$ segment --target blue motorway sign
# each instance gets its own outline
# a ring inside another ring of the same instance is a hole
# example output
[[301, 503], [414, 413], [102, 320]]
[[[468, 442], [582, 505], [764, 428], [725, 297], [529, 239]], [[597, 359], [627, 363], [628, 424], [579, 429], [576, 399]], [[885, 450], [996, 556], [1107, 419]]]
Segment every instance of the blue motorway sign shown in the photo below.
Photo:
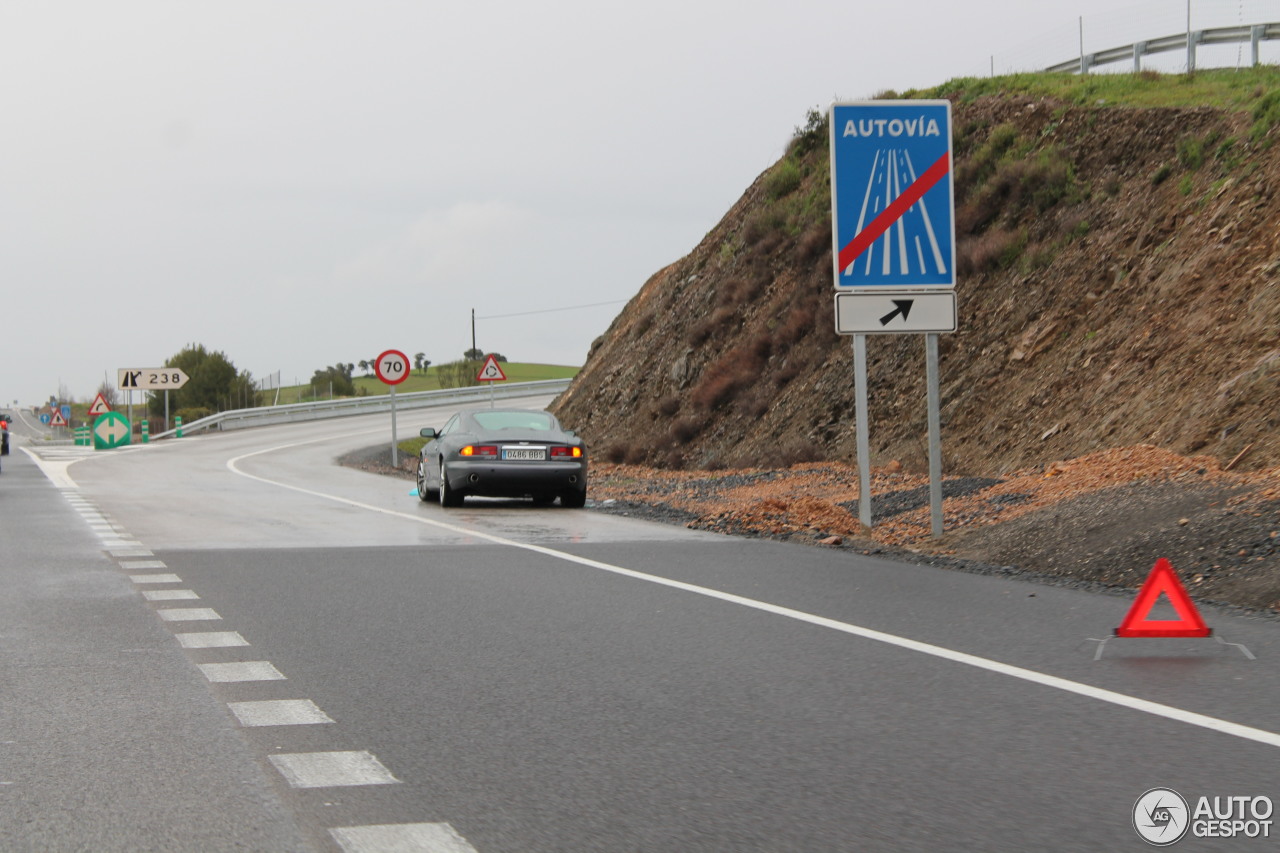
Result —
[[836, 289], [859, 288], [879, 290], [913, 288], [955, 288], [954, 194], [952, 189], [950, 104], [949, 100], [835, 103], [830, 111], [832, 196], [835, 281]]

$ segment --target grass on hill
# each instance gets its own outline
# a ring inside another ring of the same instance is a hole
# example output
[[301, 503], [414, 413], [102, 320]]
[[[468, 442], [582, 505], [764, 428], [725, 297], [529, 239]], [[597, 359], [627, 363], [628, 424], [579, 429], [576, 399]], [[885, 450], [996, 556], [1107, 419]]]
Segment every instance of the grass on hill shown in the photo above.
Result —
[[888, 92], [880, 97], [923, 98], [951, 98], [964, 102], [981, 96], [1019, 94], [1050, 97], [1084, 106], [1166, 107], [1185, 108], [1203, 106], [1239, 110], [1256, 110], [1261, 102], [1275, 100], [1274, 90], [1280, 88], [1280, 68], [1268, 65], [1239, 69], [1206, 69], [1187, 74], [1163, 74], [1158, 72], [1069, 74], [1065, 73], [1026, 73], [983, 78], [957, 78], [935, 87], [896, 94]]
[[[524, 382], [555, 379], [573, 378], [580, 371], [580, 367], [570, 366], [523, 363], [502, 363], [501, 367], [509, 382]], [[424, 376], [420, 371], [412, 371], [409, 377], [395, 388], [397, 394], [442, 389], [438, 367], [432, 365]], [[307, 384], [280, 388], [279, 404], [305, 402], [328, 399], [328, 388], [319, 389]], [[374, 375], [353, 377], [357, 396], [381, 396], [389, 393], [389, 388]], [[271, 404], [275, 397], [275, 392], [262, 392], [262, 404]], [[477, 362], [475, 372], [479, 372], [482, 363]]]

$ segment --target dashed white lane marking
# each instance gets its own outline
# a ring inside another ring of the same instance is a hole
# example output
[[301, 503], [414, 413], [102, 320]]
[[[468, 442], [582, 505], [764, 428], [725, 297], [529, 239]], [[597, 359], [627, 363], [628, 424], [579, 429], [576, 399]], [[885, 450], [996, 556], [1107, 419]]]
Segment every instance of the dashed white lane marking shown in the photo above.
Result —
[[269, 755], [268, 758], [293, 788], [307, 788], [396, 784], [400, 782], [368, 751], [344, 751]]
[[330, 829], [330, 834], [345, 853], [478, 853], [475, 849], [447, 823], [373, 825]]
[[175, 574], [147, 574], [145, 575], [130, 575], [130, 580], [135, 584], [152, 584], [181, 583], [181, 578]]
[[[370, 752], [354, 751], [273, 755], [268, 757], [293, 788], [395, 784], [400, 782]], [[421, 823], [417, 824], [373, 825], [330, 829], [331, 836], [346, 853], [477, 853], [448, 823]], [[69, 490], [77, 488], [66, 474], [66, 465], [45, 466], [37, 456], [28, 453], [101, 539], [113, 557], [121, 558], [120, 567], [125, 570], [167, 569], [163, 560], [128, 559], [155, 555], [103, 515], [90, 502]], [[253, 727], [329, 724], [335, 721], [310, 700], [269, 700], [227, 703], [242, 726]], [[270, 662], [197, 664], [209, 682], [235, 682], [288, 680]], [[184, 649], [245, 647], [250, 645], [237, 631], [176, 633], [175, 637]], [[221, 620], [211, 608], [173, 608], [156, 611], [162, 620], [170, 622]], [[199, 599], [193, 590], [143, 590], [143, 597], [151, 601]], [[130, 575], [133, 584], [182, 583], [178, 574], [166, 573]]]
[[251, 645], [237, 632], [232, 631], [228, 632], [192, 632], [175, 634], [181, 646], [188, 649], [243, 647]]
[[141, 592], [145, 599], [151, 601], [182, 600], [190, 600], [199, 599], [199, 597], [194, 591], [186, 589], [178, 589], [176, 590], [145, 590]]
[[967, 653], [725, 592], [621, 567], [539, 545], [512, 540], [482, 531], [390, 509], [250, 474], [236, 467], [236, 463], [248, 458], [308, 444], [331, 440], [331, 436], [267, 448], [228, 459], [226, 467], [234, 473], [255, 481], [344, 505], [414, 522], [500, 545], [530, 552], [645, 582], [695, 594], [825, 628], [1114, 705], [1274, 747], [1280, 748], [1280, 734], [1105, 689]]
[[121, 569], [128, 570], [161, 569], [168, 568], [163, 561], [157, 560], [142, 560], [140, 561], [124, 561], [120, 563]]
[[234, 702], [227, 704], [242, 726], [249, 727], [327, 724], [335, 722], [310, 700], [268, 700], [264, 701]]
[[156, 611], [163, 621], [188, 621], [219, 620], [223, 618], [210, 608], [170, 608]]
[[285, 676], [281, 673], [269, 661], [197, 664], [199, 668], [210, 682], [224, 683], [237, 682], [286, 680]]

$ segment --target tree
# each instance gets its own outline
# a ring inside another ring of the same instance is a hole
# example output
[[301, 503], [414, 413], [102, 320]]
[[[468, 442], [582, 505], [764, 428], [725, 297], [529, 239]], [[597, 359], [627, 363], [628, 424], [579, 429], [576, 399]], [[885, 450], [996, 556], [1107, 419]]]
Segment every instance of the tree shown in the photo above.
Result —
[[464, 359], [471, 361], [481, 361], [485, 356], [483, 350], [476, 348], [472, 348], [464, 351]]
[[[245, 400], [242, 383], [251, 381], [248, 373], [240, 374], [232, 362], [221, 351], [210, 351], [203, 345], [190, 344], [166, 361], [165, 366], [179, 368], [190, 378], [183, 386], [170, 392], [170, 411], [187, 410], [206, 410], [211, 413], [231, 407], [233, 400]], [[149, 409], [154, 417], [163, 416], [165, 409], [164, 393], [154, 393], [149, 403]]]
[[119, 408], [119, 395], [117, 389], [104, 374], [104, 380], [97, 390], [97, 394], [101, 395], [108, 407], [114, 410]]
[[419, 352], [413, 355], [414, 368], [420, 372], [423, 372], [423, 361], [425, 358], [425, 353]]
[[421, 367], [421, 371], [424, 376], [427, 375], [428, 369], [432, 362], [428, 359], [424, 358]]
[[355, 390], [351, 370], [347, 364], [340, 363], [315, 371], [310, 381], [316, 388], [318, 393], [331, 387], [334, 395], [354, 396]]
[[476, 368], [474, 362], [465, 359], [437, 366], [437, 375], [442, 388], [475, 386], [479, 384], [476, 378]]
[[497, 362], [502, 363], [507, 363], [508, 359], [504, 355], [497, 353], [490, 353], [489, 355], [493, 357]]
[[358, 363], [358, 365], [363, 372], [364, 372], [366, 376], [369, 376], [371, 372], [371, 363], [367, 360], [361, 359]]

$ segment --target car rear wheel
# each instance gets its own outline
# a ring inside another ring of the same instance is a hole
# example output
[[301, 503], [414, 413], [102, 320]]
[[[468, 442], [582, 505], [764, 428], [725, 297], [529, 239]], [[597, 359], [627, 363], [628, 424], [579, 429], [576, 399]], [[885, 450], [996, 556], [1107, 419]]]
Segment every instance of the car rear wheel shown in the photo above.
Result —
[[420, 459], [417, 470], [417, 478], [418, 496], [422, 502], [430, 502], [436, 500], [438, 495], [438, 491], [428, 488], [426, 480], [425, 461]]
[[464, 497], [463, 493], [449, 486], [447, 474], [443, 461], [442, 460], [440, 468], [440, 480], [439, 497], [441, 505], [445, 507], [458, 507], [462, 506]]

